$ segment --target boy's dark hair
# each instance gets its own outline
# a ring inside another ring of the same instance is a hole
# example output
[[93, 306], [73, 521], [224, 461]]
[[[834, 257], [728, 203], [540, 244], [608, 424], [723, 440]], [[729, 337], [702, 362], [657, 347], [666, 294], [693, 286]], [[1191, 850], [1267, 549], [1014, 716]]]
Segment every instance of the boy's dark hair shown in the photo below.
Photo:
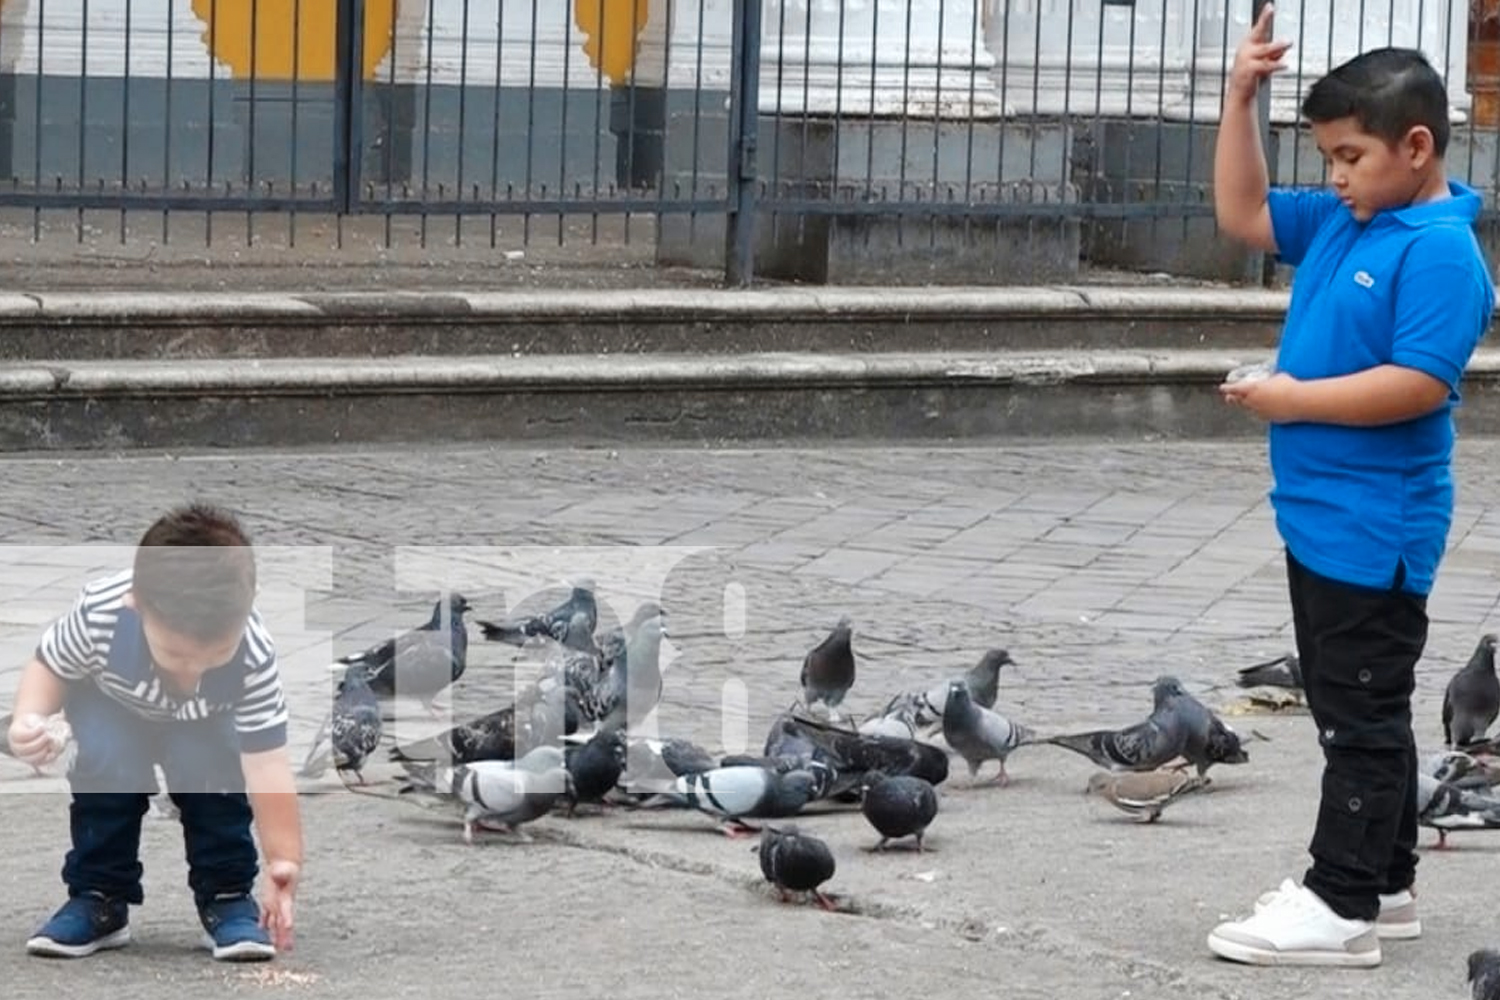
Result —
[[132, 589], [139, 610], [149, 613], [170, 631], [200, 642], [219, 641], [244, 628], [252, 609], [256, 585], [255, 558], [247, 536], [233, 515], [209, 504], [194, 503], [168, 511], [145, 532], [135, 554]]
[[1394, 146], [1415, 126], [1426, 126], [1433, 136], [1435, 155], [1444, 156], [1450, 135], [1448, 98], [1443, 80], [1419, 50], [1388, 47], [1364, 52], [1331, 70], [1311, 87], [1302, 104], [1302, 114], [1311, 122], [1322, 123], [1352, 116], [1364, 131]]

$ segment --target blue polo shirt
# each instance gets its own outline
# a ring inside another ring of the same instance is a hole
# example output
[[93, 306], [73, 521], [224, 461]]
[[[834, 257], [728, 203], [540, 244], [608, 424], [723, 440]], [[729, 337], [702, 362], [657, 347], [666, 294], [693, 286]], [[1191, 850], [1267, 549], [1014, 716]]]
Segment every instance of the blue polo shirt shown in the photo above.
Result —
[[1278, 368], [1301, 380], [1352, 374], [1384, 363], [1419, 369], [1449, 386], [1447, 401], [1432, 413], [1399, 424], [1365, 428], [1316, 423], [1271, 424], [1268, 450], [1274, 482], [1270, 496], [1278, 530], [1292, 556], [1318, 575], [1357, 585], [1389, 590], [1400, 577], [1405, 592], [1428, 594], [1446, 545], [1455, 497], [1450, 465], [1454, 439], [1452, 408], [1458, 404], [1461, 374], [1492, 319], [1496, 292], [1473, 228], [1482, 203], [1474, 189], [1450, 180], [1450, 198], [1381, 212], [1364, 224], [1356, 220], [1335, 194], [1325, 190], [1272, 190], [1268, 201], [1279, 259], [1297, 268], [1277, 360]]

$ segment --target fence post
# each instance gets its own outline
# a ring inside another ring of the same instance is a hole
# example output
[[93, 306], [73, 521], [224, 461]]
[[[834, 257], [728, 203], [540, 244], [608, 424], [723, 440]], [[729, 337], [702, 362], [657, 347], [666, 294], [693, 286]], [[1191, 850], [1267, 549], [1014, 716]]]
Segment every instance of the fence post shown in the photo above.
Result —
[[761, 0], [735, 0], [733, 24], [728, 166], [728, 210], [726, 232], [726, 284], [748, 286], [754, 277], [754, 240], [756, 205], [758, 118], [761, 30]]
[[364, 0], [336, 0], [333, 163], [333, 184], [335, 211], [341, 215], [350, 214], [358, 204], [363, 154], [363, 96]]

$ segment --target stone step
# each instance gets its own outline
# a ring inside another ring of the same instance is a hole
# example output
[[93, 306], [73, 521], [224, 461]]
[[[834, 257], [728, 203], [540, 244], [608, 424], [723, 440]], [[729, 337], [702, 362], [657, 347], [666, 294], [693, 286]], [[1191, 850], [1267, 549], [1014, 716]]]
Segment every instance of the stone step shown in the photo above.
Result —
[[[0, 447], [7, 450], [325, 445], [346, 442], [478, 441], [577, 444], [667, 441], [713, 444], [778, 440], [878, 441], [1074, 437], [1114, 438], [1258, 436], [1261, 423], [1222, 402], [1215, 388], [1231, 367], [1266, 357], [1265, 350], [1165, 349], [1151, 350], [795, 352], [496, 355], [14, 362], [0, 366]], [[1500, 349], [1481, 349], [1470, 364], [1460, 428], [1487, 435], [1500, 431]]]
[[532, 292], [250, 293], [0, 293], [0, 361], [124, 360], [603, 354], [739, 354], [768, 351], [820, 352], [1049, 350], [1273, 347], [1287, 302], [1285, 292], [1225, 288], [1048, 286], [1007, 288], [822, 288], [598, 290], [558, 288]]

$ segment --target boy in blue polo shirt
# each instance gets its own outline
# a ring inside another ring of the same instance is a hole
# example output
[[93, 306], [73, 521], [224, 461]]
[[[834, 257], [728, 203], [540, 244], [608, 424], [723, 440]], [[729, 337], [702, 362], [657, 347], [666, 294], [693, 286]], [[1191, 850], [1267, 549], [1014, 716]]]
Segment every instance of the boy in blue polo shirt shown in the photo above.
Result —
[[[72, 730], [77, 750], [69, 769], [71, 846], [61, 871], [70, 898], [26, 943], [30, 954], [76, 958], [129, 943], [128, 905], [141, 903], [140, 828], [159, 763], [182, 824], [192, 891], [209, 950], [220, 961], [264, 960], [290, 945], [294, 896], [302, 859], [302, 838], [296, 793], [286, 749], [287, 714], [274, 648], [253, 606], [256, 583], [255, 557], [243, 531], [231, 515], [207, 505], [193, 505], [169, 512], [148, 529], [136, 551], [133, 568], [88, 583], [70, 611], [45, 632], [19, 683], [8, 740], [14, 756], [40, 767], [59, 753], [44, 721], [62, 709]], [[251, 895], [258, 869], [252, 817], [267, 859], [264, 910]]]
[[1455, 500], [1451, 464], [1460, 377], [1492, 318], [1495, 291], [1472, 227], [1482, 205], [1476, 192], [1447, 178], [1443, 158], [1450, 133], [1444, 82], [1418, 51], [1390, 48], [1367, 52], [1335, 68], [1311, 87], [1301, 108], [1327, 164], [1328, 191], [1269, 190], [1254, 101], [1261, 81], [1280, 68], [1289, 43], [1271, 40], [1269, 4], [1237, 51], [1229, 79], [1215, 157], [1215, 208], [1221, 229], [1297, 268], [1274, 375], [1223, 385], [1224, 399], [1267, 421], [1275, 521], [1285, 547], [1295, 635], [1307, 697], [1326, 761], [1309, 867], [1300, 886], [1290, 879], [1258, 900], [1252, 917], [1215, 927], [1207, 943], [1221, 957], [1248, 963], [1370, 967], [1381, 963], [1380, 938], [1414, 938], [1421, 933], [1411, 892], [1416, 868], [1416, 761], [1410, 716], [1415, 667], [1427, 639], [1426, 599], [1446, 545]]

